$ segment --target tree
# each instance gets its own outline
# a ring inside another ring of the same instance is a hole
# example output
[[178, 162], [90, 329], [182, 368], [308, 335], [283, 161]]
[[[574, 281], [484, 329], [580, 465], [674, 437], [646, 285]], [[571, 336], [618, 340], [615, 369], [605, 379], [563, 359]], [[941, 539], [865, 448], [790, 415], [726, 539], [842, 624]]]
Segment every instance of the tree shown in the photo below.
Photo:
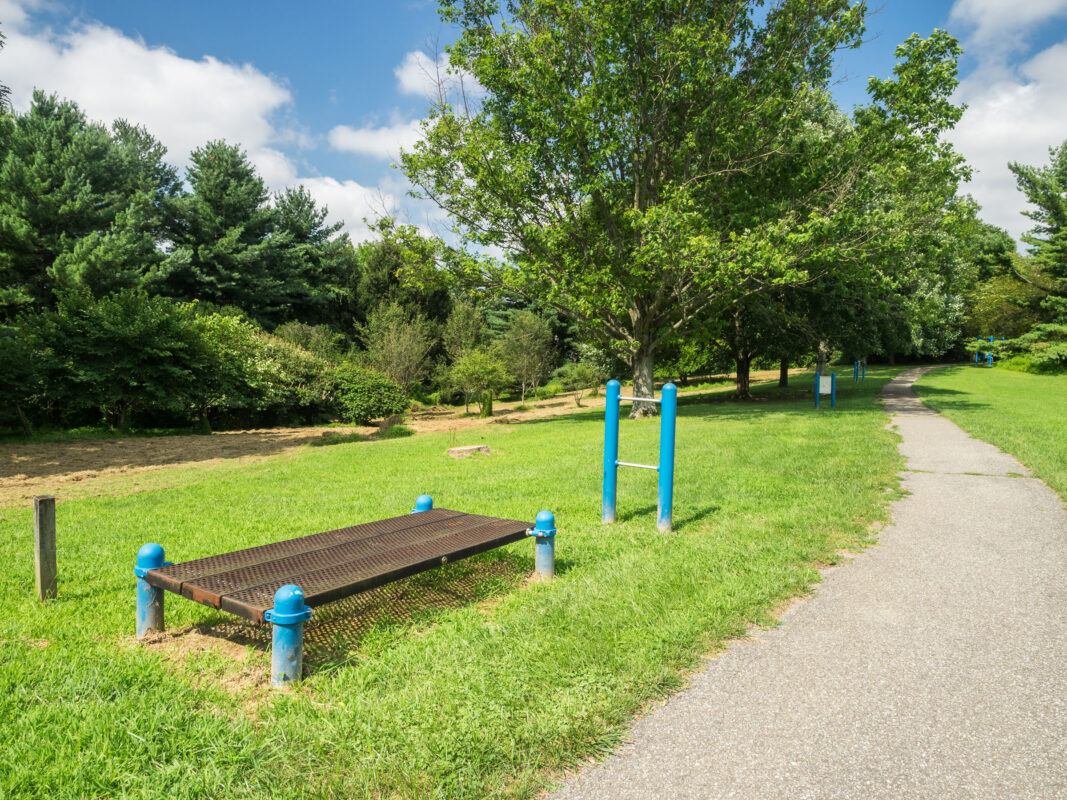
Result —
[[[1023, 241], [1030, 246], [1032, 256], [1037, 265], [1050, 276], [1060, 281], [1067, 281], [1067, 140], [1058, 147], [1050, 148], [1050, 163], [1043, 167], [1034, 167], [1012, 162], [1007, 165], [1016, 177], [1018, 187], [1036, 209], [1022, 212], [1036, 223], [1031, 232], [1023, 236]], [[1056, 294], [1063, 294], [1065, 290], [1059, 289]]]
[[366, 359], [369, 364], [396, 382], [406, 391], [426, 375], [429, 362], [428, 357], [435, 344], [434, 326], [418, 311], [410, 311], [397, 302], [382, 302], [371, 315], [366, 325], [359, 332], [367, 350]]
[[503, 364], [495, 354], [486, 348], [476, 348], [466, 352], [454, 362], [449, 372], [450, 382], [464, 393], [465, 403], [465, 413], [469, 413], [469, 401], [472, 396], [476, 398], [479, 404], [481, 416], [491, 416], [492, 408], [492, 395], [508, 384], [507, 372]]
[[24, 114], [1, 118], [3, 146], [0, 168], [0, 315], [11, 318], [19, 308], [47, 309], [55, 305], [52, 271], [59, 257], [71, 253], [82, 240], [109, 230], [118, 213], [129, 207], [132, 199], [126, 179], [127, 162], [104, 126], [88, 122], [76, 104], [35, 92], [30, 109]]
[[[420, 192], [450, 213], [468, 243], [505, 250], [515, 267], [472, 258], [457, 259], [458, 268], [479, 271], [485, 280], [543, 300], [576, 319], [589, 336], [625, 355], [632, 365], [636, 395], [651, 396], [655, 352], [660, 344], [701, 324], [701, 314], [777, 281], [795, 279], [797, 256], [822, 246], [832, 207], [847, 200], [848, 170], [834, 173], [832, 182], [771, 203], [761, 189], [770, 184], [785, 143], [803, 127], [813, 100], [822, 95], [836, 49], [859, 44], [864, 7], [841, 0], [781, 0], [764, 15], [755, 2], [688, 4], [679, 1], [596, 3], [514, 0], [502, 13], [492, 0], [441, 0], [443, 18], [463, 29], [451, 52], [452, 67], [470, 72], [485, 90], [484, 100], [438, 104], [426, 125], [424, 140], [402, 156], [402, 168]], [[635, 413], [655, 412], [654, 405], [637, 403]]]
[[480, 311], [468, 302], [460, 301], [453, 304], [452, 310], [446, 322], [443, 333], [443, 345], [446, 353], [450, 360], [455, 361], [465, 353], [483, 344], [485, 337], [485, 325]]
[[352, 362], [344, 362], [334, 370], [335, 389], [342, 415], [346, 420], [362, 425], [369, 424], [373, 419], [385, 418], [404, 413], [409, 406], [409, 401], [400, 386], [382, 374], [362, 367]]
[[520, 385], [521, 401], [524, 405], [527, 391], [536, 391], [537, 386], [551, 370], [554, 358], [553, 338], [549, 326], [542, 318], [530, 311], [520, 311], [513, 316], [511, 322], [500, 341], [500, 350], [506, 368]]
[[55, 341], [52, 348], [66, 360], [66, 385], [62, 392], [62, 398], [77, 405], [100, 408], [109, 420], [120, 429], [128, 428], [132, 411], [145, 407], [180, 407], [190, 394], [198, 334], [192, 307], [136, 290], [127, 290], [102, 299], [94, 299], [86, 292], [72, 293], [62, 297], [53, 318]]
[[192, 190], [192, 194], [176, 201], [172, 235], [175, 251], [159, 272], [159, 288], [162, 293], [181, 300], [203, 299], [220, 306], [236, 306], [262, 325], [280, 321], [293, 292], [286, 273], [276, 274], [277, 248], [271, 237], [275, 224], [275, 215], [268, 203], [269, 196], [262, 180], [239, 147], [213, 140], [193, 152], [186, 178]]
[[10, 325], [0, 325], [0, 402], [15, 411], [15, 415], [27, 438], [33, 437], [33, 428], [27, 412], [41, 403], [46, 391], [49, 374], [54, 365], [54, 354], [49, 347], [48, 338], [45, 334], [42, 315], [24, 313]]

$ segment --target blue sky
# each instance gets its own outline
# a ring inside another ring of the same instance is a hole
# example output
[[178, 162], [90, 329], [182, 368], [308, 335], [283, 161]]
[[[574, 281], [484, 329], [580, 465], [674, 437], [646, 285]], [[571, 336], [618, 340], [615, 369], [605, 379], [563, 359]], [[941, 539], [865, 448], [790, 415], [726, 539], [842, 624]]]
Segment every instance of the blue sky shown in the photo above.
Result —
[[[94, 118], [110, 121], [118, 115], [143, 123], [169, 147], [171, 161], [183, 167], [191, 149], [213, 137], [241, 143], [273, 189], [303, 183], [358, 240], [369, 235], [361, 219], [385, 211], [438, 231], [446, 221], [429, 206], [405, 199], [406, 182], [389, 165], [399, 146], [413, 141], [428, 104], [423, 92], [435, 42], [446, 44], [455, 34], [440, 22], [433, 1], [292, 3], [279, 0], [184, 0], [165, 3], [133, 0], [0, 0], [0, 25], [9, 39], [0, 57], [0, 81], [11, 86], [16, 107], [25, 108], [34, 85], [73, 98]], [[984, 206], [984, 217], [1018, 235], [1029, 225], [1005, 162], [1039, 163], [1047, 159], [1047, 147], [1067, 139], [1067, 0], [887, 0], [870, 18], [866, 44], [840, 57], [834, 91], [844, 109], [864, 101], [867, 76], [890, 74], [895, 46], [914, 31], [926, 36], [934, 27], [946, 27], [966, 45], [959, 98], [971, 105], [952, 140], [980, 171], [968, 188]]]

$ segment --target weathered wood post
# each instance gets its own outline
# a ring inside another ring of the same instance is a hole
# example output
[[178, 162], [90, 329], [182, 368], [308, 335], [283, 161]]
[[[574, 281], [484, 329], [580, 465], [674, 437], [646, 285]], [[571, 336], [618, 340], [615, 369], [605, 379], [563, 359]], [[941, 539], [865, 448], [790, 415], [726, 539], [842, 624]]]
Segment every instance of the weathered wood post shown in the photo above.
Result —
[[35, 496], [33, 500], [34, 506], [34, 547], [36, 588], [38, 599], [42, 601], [57, 598], [57, 569], [55, 527], [55, 498], [51, 496]]

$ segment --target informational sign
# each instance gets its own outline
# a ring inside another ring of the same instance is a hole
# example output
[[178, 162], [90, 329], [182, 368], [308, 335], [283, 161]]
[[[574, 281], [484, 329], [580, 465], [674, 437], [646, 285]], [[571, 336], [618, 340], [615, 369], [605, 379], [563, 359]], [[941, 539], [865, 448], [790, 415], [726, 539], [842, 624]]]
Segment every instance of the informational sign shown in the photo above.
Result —
[[832, 392], [833, 385], [833, 380], [832, 376], [819, 376], [819, 393], [822, 395], [830, 395]]

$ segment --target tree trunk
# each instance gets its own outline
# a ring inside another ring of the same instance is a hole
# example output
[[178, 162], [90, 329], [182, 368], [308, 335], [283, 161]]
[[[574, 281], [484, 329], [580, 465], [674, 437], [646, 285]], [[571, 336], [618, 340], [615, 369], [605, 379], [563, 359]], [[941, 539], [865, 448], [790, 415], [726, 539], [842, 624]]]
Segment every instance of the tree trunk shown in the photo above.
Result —
[[[654, 348], [649, 344], [642, 343], [632, 358], [633, 380], [633, 397], [654, 398]], [[659, 409], [657, 405], [653, 403], [634, 402], [629, 417], [633, 419], [658, 415]]]
[[734, 400], [753, 400], [750, 389], [751, 354], [744, 352], [738, 352], [736, 355], [736, 386], [734, 396]]
[[818, 345], [817, 358], [817, 372], [821, 375], [826, 373], [826, 369], [828, 353], [828, 348], [825, 341], [820, 341]]
[[888, 362], [890, 366], [895, 366], [896, 362], [895, 355], [891, 350], [888, 354]]
[[31, 424], [22, 409], [20, 404], [16, 401], [15, 407], [20, 423], [27, 438], [32, 438], [33, 432]]
[[789, 360], [784, 358], [780, 361], [780, 375], [778, 384], [779, 388], [788, 388], [788, 382]]
[[119, 431], [124, 432], [128, 431], [128, 420], [130, 404], [124, 402], [119, 405], [117, 425]]

